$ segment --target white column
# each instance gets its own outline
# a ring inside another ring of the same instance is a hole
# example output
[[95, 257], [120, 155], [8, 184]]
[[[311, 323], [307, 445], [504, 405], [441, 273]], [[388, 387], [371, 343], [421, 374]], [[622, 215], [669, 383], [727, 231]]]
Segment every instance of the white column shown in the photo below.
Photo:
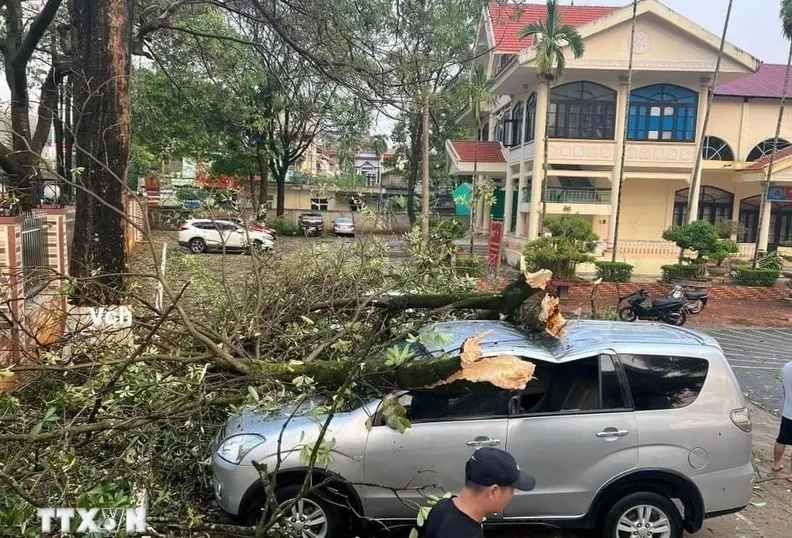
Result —
[[488, 203], [484, 205], [483, 218], [482, 230], [485, 235], [489, 235], [491, 224], [491, 205]]
[[758, 231], [759, 237], [759, 251], [767, 252], [768, 245], [769, 241], [770, 223], [772, 207], [772, 202], [765, 202], [764, 209]]
[[615, 158], [611, 179], [611, 210], [609, 218], [607, 242], [608, 248], [613, 248], [616, 234], [616, 222], [619, 209], [618, 204], [620, 189], [620, 179], [622, 168], [623, 145], [626, 108], [629, 96], [628, 93], [628, 80], [626, 76], [621, 76], [617, 97], [615, 127], [615, 141], [616, 145]]
[[512, 168], [509, 164], [507, 167], [507, 172], [505, 184], [504, 224], [504, 233], [509, 234], [512, 232], [511, 227], [512, 217], [515, 203], [513, 194], [514, 188], [514, 177], [512, 173]]
[[[704, 117], [706, 113], [706, 109], [708, 97], [709, 83], [709, 78], [702, 78], [699, 95], [698, 110], [696, 121], [696, 143], [698, 147], [702, 139], [705, 135], [703, 128]], [[690, 211], [688, 215], [688, 222], [692, 222], [698, 219], [698, 214], [700, 194], [702, 183], [702, 179], [703, 161], [695, 177], [692, 177], [692, 183], [689, 189], [690, 204], [689, 205]]]
[[527, 167], [525, 162], [521, 160], [519, 171], [517, 200], [513, 202], [514, 210], [517, 211], [517, 218], [515, 234], [518, 238], [523, 236], [525, 232], [524, 227], [524, 221], [523, 216], [519, 209], [520, 205], [522, 202], [522, 194], [527, 185], [526, 169]]
[[549, 98], [546, 83], [540, 79], [537, 88], [536, 124], [535, 135], [533, 170], [532, 176], [528, 239], [532, 240], [538, 237], [539, 231], [542, 187], [544, 147], [545, 145], [546, 117]]

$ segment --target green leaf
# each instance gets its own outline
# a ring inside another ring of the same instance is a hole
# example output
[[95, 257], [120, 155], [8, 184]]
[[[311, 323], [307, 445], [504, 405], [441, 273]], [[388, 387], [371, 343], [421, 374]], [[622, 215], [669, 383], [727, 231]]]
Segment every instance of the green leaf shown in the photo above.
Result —
[[419, 533], [418, 529], [414, 528], [412, 528], [409, 534], [409, 537], [407, 538], [417, 538], [419, 537]]
[[255, 402], [259, 402], [260, 398], [258, 393], [254, 387], [248, 385], [247, 390], [248, 394]]

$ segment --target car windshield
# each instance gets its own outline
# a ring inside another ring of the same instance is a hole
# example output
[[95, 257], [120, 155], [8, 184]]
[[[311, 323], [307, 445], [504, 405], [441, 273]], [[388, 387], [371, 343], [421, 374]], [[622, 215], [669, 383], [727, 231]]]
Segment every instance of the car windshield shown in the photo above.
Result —
[[347, 217], [339, 217], [336, 222], [340, 224], [350, 224], [352, 223], [352, 219]]

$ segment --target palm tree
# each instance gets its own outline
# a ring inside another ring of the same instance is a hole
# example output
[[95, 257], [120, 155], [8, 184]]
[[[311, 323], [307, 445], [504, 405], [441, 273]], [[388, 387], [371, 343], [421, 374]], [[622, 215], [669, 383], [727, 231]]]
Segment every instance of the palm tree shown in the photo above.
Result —
[[[480, 126], [483, 108], [491, 106], [496, 102], [495, 96], [490, 89], [485, 71], [479, 66], [474, 66], [469, 81], [462, 86], [462, 99], [465, 104], [470, 107], [474, 120], [477, 133]], [[473, 162], [473, 173], [471, 195], [469, 210], [470, 225], [469, 230], [470, 235], [469, 252], [470, 256], [473, 256], [476, 187], [477, 167], [477, 144], [474, 145]]]
[[622, 189], [624, 181], [624, 171], [626, 147], [628, 136], [629, 113], [630, 107], [630, 95], [632, 87], [634, 47], [635, 27], [637, 16], [637, 8], [638, 0], [633, 0], [633, 6], [629, 57], [628, 66], [628, 81], [626, 90], [627, 94], [624, 116], [624, 126], [623, 135], [621, 143], [621, 160], [619, 180], [619, 187], [617, 195], [616, 210], [614, 229], [614, 235], [612, 239], [612, 262], [616, 262], [618, 243], [619, 226], [622, 194]]
[[[557, 0], [547, 0], [547, 16], [545, 21], [537, 21], [529, 24], [519, 33], [522, 40], [530, 35], [534, 37], [533, 49], [536, 55], [536, 69], [547, 85], [547, 99], [549, 100], [552, 85], [562, 79], [566, 68], [566, 59], [564, 55], [564, 47], [568, 46], [574, 58], [580, 58], [586, 49], [582, 37], [574, 27], [562, 23]], [[546, 109], [544, 140], [542, 185], [542, 212], [539, 231], [543, 231], [547, 200], [548, 146], [548, 135], [550, 111], [549, 102]]]
[[768, 230], [763, 230], [762, 222], [763, 222], [767, 204], [766, 199], [767, 190], [772, 176], [785, 108], [790, 72], [790, 67], [792, 64], [792, 0], [781, 0], [780, 5], [779, 15], [781, 19], [784, 36], [790, 41], [790, 45], [786, 67], [784, 81], [775, 134], [774, 142], [765, 178], [762, 184], [761, 203], [760, 208], [758, 228], [755, 240], [755, 247], [753, 261], [753, 266], [755, 269], [758, 262], [759, 253], [760, 237]]

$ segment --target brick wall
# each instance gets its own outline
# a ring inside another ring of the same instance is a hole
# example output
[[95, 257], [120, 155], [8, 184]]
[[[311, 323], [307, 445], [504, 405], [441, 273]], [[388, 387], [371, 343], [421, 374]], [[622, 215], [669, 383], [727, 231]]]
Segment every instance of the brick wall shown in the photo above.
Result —
[[[723, 285], [713, 285], [709, 288], [711, 300], [762, 300], [775, 301], [789, 296], [790, 290], [785, 286], [778, 285], [774, 287], [758, 287]], [[634, 293], [641, 288], [645, 289], [650, 297], [662, 297], [671, 292], [672, 285], [661, 283], [627, 283], [618, 285], [618, 293], [616, 283], [602, 283], [598, 288], [595, 298], [598, 305], [615, 305], [619, 296], [625, 297]], [[589, 299], [591, 292], [591, 284], [579, 283], [553, 282], [554, 286], [560, 284], [569, 286], [569, 297], [566, 301], [572, 303], [581, 303]], [[550, 289], [550, 293], [557, 293], [557, 289]]]

